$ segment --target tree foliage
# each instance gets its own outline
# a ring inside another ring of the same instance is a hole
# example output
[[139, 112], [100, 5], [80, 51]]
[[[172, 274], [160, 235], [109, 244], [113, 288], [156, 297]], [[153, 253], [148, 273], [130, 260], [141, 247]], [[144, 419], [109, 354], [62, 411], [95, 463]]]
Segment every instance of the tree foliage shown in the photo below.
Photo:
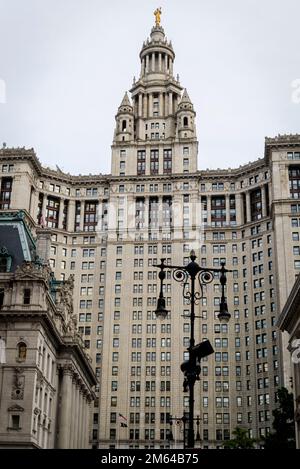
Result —
[[278, 395], [279, 407], [272, 412], [273, 418], [273, 424], [272, 424], [274, 431], [264, 439], [264, 449], [292, 449], [296, 447], [295, 442], [295, 432], [294, 413], [293, 394], [289, 392], [286, 388], [283, 387], [278, 390]]
[[237, 426], [233, 432], [234, 438], [224, 443], [224, 448], [229, 449], [253, 449], [255, 446], [256, 439], [250, 438], [248, 434], [248, 430]]

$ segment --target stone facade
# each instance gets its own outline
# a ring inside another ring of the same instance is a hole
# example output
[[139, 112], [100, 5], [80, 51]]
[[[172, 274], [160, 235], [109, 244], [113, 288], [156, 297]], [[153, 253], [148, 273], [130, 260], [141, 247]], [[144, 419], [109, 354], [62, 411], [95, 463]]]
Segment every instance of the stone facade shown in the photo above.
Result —
[[[163, 323], [157, 321], [154, 314], [158, 292], [157, 264], [162, 256], [169, 263], [180, 265], [188, 262], [189, 251], [194, 247], [200, 264], [218, 268], [222, 259], [233, 273], [228, 275], [227, 292], [228, 306], [232, 316], [228, 326], [220, 325], [217, 316], [220, 293], [218, 279], [208, 286], [197, 309], [196, 341], [209, 338], [216, 352], [202, 364], [201, 380], [195, 387], [195, 414], [200, 416], [200, 446], [212, 448], [223, 444], [236, 426], [248, 427], [250, 435], [258, 439], [270, 431], [278, 386], [289, 383], [291, 375], [290, 362], [276, 329], [276, 320], [289, 294], [296, 272], [300, 267], [299, 236], [300, 224], [298, 199], [300, 135], [287, 135], [265, 139], [265, 157], [234, 169], [197, 170], [198, 145], [195, 124], [195, 111], [189, 96], [173, 73], [174, 51], [161, 26], [155, 26], [142, 48], [140, 77], [131, 86], [131, 100], [125, 95], [117, 112], [112, 151], [112, 169], [109, 175], [74, 176], [43, 167], [32, 150], [8, 148], [0, 150], [1, 190], [1, 209], [6, 210], [25, 210], [33, 230], [49, 228], [52, 232], [49, 260], [57, 278], [64, 280], [74, 274], [74, 311], [99, 382], [93, 413], [93, 445], [103, 447], [182, 447], [182, 428], [178, 424], [173, 431], [174, 441], [169, 441], [169, 415], [180, 417], [187, 411], [187, 395], [183, 394], [180, 366], [186, 355], [189, 333], [189, 321], [181, 316], [188, 314], [189, 305], [185, 304], [180, 286], [167, 276], [165, 293], [169, 314]], [[128, 427], [119, 427], [119, 413], [127, 418]]]
[[[24, 260], [14, 271], [5, 272], [2, 267], [0, 275], [0, 296], [1, 300], [0, 315], [1, 358], [0, 371], [0, 448], [23, 448], [27, 447], [42, 448], [91, 448], [90, 406], [94, 398], [93, 387], [96, 383], [96, 379], [83, 345], [82, 340], [76, 329], [77, 320], [73, 314], [73, 277], [63, 283], [55, 281], [48, 265], [37, 259], [33, 261]], [[24, 221], [15, 216], [11, 220], [15, 228], [19, 225], [19, 232], [24, 234]], [[1, 229], [1, 244], [7, 242]], [[9, 226], [9, 217], [5, 216], [5, 226]], [[16, 252], [11, 252], [13, 258]]]
[[282, 331], [283, 334], [288, 336], [285, 342], [288, 342], [288, 349], [290, 353], [291, 366], [292, 370], [291, 383], [294, 396], [295, 414], [296, 438], [296, 444], [298, 449], [300, 449], [300, 276], [298, 275], [295, 283], [292, 289], [278, 321], [278, 326]]

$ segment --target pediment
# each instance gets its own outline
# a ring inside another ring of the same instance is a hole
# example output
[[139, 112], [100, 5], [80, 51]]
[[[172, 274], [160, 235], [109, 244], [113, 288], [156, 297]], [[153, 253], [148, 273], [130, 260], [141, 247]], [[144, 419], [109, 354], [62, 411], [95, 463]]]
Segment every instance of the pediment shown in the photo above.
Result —
[[8, 408], [8, 411], [11, 412], [23, 412], [24, 410], [25, 409], [17, 404], [14, 405]]

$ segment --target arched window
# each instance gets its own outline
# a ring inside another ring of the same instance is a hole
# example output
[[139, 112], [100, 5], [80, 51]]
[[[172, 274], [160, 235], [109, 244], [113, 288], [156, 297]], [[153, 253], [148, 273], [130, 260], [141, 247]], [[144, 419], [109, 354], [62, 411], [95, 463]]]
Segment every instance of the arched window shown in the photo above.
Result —
[[185, 116], [183, 119], [183, 126], [186, 127], [188, 126], [188, 117]]
[[128, 121], [124, 120], [122, 122], [122, 131], [126, 131], [127, 126], [127, 122]]
[[27, 346], [24, 342], [20, 342], [18, 345], [18, 359], [24, 361], [25, 361], [27, 353]]

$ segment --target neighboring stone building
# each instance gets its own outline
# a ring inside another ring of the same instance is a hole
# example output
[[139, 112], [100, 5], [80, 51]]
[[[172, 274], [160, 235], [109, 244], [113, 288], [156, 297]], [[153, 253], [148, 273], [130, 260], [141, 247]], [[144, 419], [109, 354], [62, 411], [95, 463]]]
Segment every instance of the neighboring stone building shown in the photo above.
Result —
[[[300, 229], [300, 135], [287, 135], [265, 139], [265, 157], [234, 169], [197, 170], [198, 145], [195, 124], [195, 110], [187, 92], [173, 74], [174, 51], [161, 26], [156, 25], [140, 52], [141, 70], [139, 79], [134, 81], [131, 91], [132, 101], [126, 94], [118, 110], [112, 150], [112, 174], [75, 176], [43, 167], [32, 150], [5, 148], [0, 151], [1, 189], [0, 206], [3, 211], [24, 209], [34, 230], [42, 225], [52, 230], [49, 262], [57, 278], [63, 280], [74, 274], [74, 311], [100, 385], [96, 387], [97, 398], [93, 410], [93, 446], [169, 447], [169, 415], [181, 417], [188, 408], [188, 397], [183, 392], [180, 365], [185, 356], [189, 338], [189, 320], [182, 318], [190, 309], [183, 299], [181, 287], [168, 275], [165, 291], [167, 307], [171, 312], [163, 323], [158, 322], [154, 314], [158, 292], [157, 264], [162, 256], [170, 263], [178, 265], [188, 262], [190, 249], [195, 248], [200, 264], [216, 267], [224, 260], [233, 273], [229, 275], [227, 284], [228, 306], [232, 316], [229, 324], [220, 324], [217, 318], [220, 293], [218, 279], [208, 286], [197, 310], [196, 341], [209, 338], [216, 352], [203, 363], [201, 380], [195, 387], [195, 414], [200, 416], [201, 447], [221, 446], [236, 426], [246, 427], [254, 438], [262, 437], [270, 431], [278, 386], [289, 383], [291, 374], [289, 360], [282, 351], [286, 346], [277, 335], [276, 322], [289, 294], [296, 271], [300, 269], [299, 233]], [[182, 428], [178, 425], [173, 433], [177, 446], [182, 446]], [[118, 413], [127, 418], [128, 427], [119, 427]]]
[[283, 332], [283, 334], [289, 334], [288, 344], [289, 342], [288, 349], [290, 353], [291, 365], [293, 372], [292, 377], [292, 388], [295, 400], [295, 414], [296, 436], [296, 444], [298, 449], [300, 449], [300, 276], [297, 274], [297, 278], [281, 314], [278, 320], [278, 326]]
[[[77, 319], [73, 312], [73, 276], [64, 282], [55, 280], [50, 268], [37, 254], [35, 244], [22, 213], [8, 213], [0, 214], [0, 326], [1, 348], [0, 373], [0, 447], [5, 448], [13, 447], [18, 448], [32, 447], [39, 448], [91, 448], [90, 421], [90, 406], [94, 396], [92, 388], [96, 383], [95, 376], [83, 346], [82, 340], [76, 329]], [[44, 239], [47, 235], [46, 231], [42, 235]]]

